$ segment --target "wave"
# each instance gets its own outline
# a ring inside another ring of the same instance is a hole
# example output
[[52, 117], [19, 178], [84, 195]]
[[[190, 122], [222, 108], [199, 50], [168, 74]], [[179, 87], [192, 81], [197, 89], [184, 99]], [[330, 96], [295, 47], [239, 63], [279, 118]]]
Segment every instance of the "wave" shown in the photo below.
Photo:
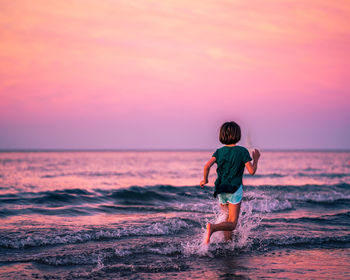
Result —
[[350, 177], [349, 173], [315, 173], [306, 173], [300, 172], [296, 174], [298, 175], [296, 176], [303, 177], [310, 177], [327, 178], [341, 178]]
[[160, 202], [182, 201], [192, 199], [206, 199], [210, 195], [208, 189], [204, 190], [199, 187], [178, 187], [163, 185], [159, 186], [151, 186], [141, 187], [133, 186], [128, 188], [113, 190], [106, 190], [96, 189], [93, 193], [82, 189], [69, 189], [41, 192], [26, 192], [11, 194], [4, 194], [0, 195], [0, 204], [33, 205], [42, 205], [52, 207], [57, 207], [69, 205], [78, 205], [86, 203], [95, 204], [105, 202], [117, 202], [124, 205], [151, 205]]
[[135, 177], [139, 175], [141, 175], [131, 172], [122, 172], [108, 171], [102, 172], [93, 171], [89, 172], [72, 172], [60, 173], [46, 174], [41, 176], [41, 178], [51, 178], [76, 176], [83, 177]]
[[[321, 226], [328, 227], [329, 225], [342, 226], [349, 226], [350, 211], [346, 211], [348, 212], [343, 212], [332, 214], [316, 216], [317, 217], [309, 217], [287, 218], [269, 218], [265, 220], [269, 223], [280, 223], [291, 224], [314, 223]], [[328, 230], [330, 230], [329, 227]]]
[[23, 235], [19, 232], [8, 234], [5, 231], [1, 232], [0, 239], [0, 247], [7, 248], [17, 248], [47, 246], [50, 245], [82, 243], [90, 241], [117, 239], [128, 237], [143, 236], [143, 237], [150, 236], [173, 235], [178, 233], [184, 230], [199, 226], [200, 224], [193, 220], [182, 218], [170, 218], [162, 221], [150, 223], [146, 225], [137, 226], [129, 228], [118, 228], [83, 230], [79, 231], [65, 230], [57, 231], [53, 230], [41, 231], [37, 231]]
[[80, 189], [64, 189], [66, 190], [61, 190], [42, 192], [30, 192], [11, 194], [0, 195], [0, 204], [5, 204], [28, 205], [43, 205], [53, 207], [58, 207], [68, 205], [77, 205], [85, 203], [98, 203], [104, 201], [102, 197], [97, 196], [93, 193]]
[[264, 252], [271, 251], [282, 248], [298, 249], [307, 248], [350, 248], [350, 233], [341, 234], [332, 232], [330, 235], [314, 236], [314, 234], [310, 234], [309, 236], [304, 236], [296, 234], [294, 235], [288, 235], [287, 231], [284, 235], [279, 234], [272, 237], [270, 235], [263, 232], [259, 232], [250, 235], [247, 240], [241, 241], [242, 237], [238, 234], [233, 237], [233, 242], [228, 244], [221, 239], [211, 241], [209, 248], [203, 248], [203, 246], [198, 243], [194, 246], [187, 243], [184, 247], [182, 252], [186, 255], [204, 255], [212, 257], [234, 255], [240, 254], [242, 251], [247, 252], [256, 251]]
[[289, 176], [289, 174], [272, 173], [271, 173], [266, 173], [268, 174], [256, 174], [255, 173], [254, 178], [281, 178]]
[[[180, 258], [182, 254], [182, 249], [180, 244], [172, 245], [167, 242], [155, 242], [150, 241], [147, 246], [129, 246], [129, 249], [121, 248], [117, 245], [110, 245], [107, 247], [102, 244], [97, 248], [94, 246], [87, 246], [83, 250], [75, 248], [66, 248], [58, 252], [54, 249], [48, 251], [44, 253], [30, 255], [21, 255], [15, 258], [6, 260], [5, 262], [34, 262], [57, 267], [77, 265], [91, 265], [96, 267], [91, 272], [101, 271], [123, 273], [127, 272], [130, 274], [137, 272], [161, 272], [182, 271], [189, 267], [184, 260]], [[169, 261], [169, 257], [176, 257], [176, 262]], [[140, 258], [140, 262], [134, 261]], [[147, 256], [146, 260], [143, 256]], [[128, 264], [132, 261], [132, 265]], [[164, 258], [157, 258], [161, 256]]]
[[293, 186], [251, 186], [249, 189], [251, 194], [256, 197], [263, 197], [261, 198], [271, 197], [280, 200], [287, 200], [293, 203], [296, 202], [307, 202], [322, 203], [326, 203], [330, 204], [338, 202], [348, 202], [350, 199], [350, 184], [336, 184], [334, 185], [315, 185]]
[[[189, 186], [177, 187], [168, 185], [144, 186], [134, 186], [126, 188], [106, 190], [101, 188], [90, 191], [82, 189], [69, 189], [41, 192], [21, 192], [4, 194], [0, 195], [0, 217], [35, 214], [48, 215], [68, 216], [91, 215], [98, 213], [135, 212], [139, 211], [154, 212], [184, 211], [208, 213], [211, 204], [217, 201], [212, 197], [213, 187], [203, 189], [198, 186]], [[311, 207], [316, 205], [327, 207], [343, 207], [350, 202], [350, 184], [337, 184], [333, 185], [277, 186], [244, 186], [245, 191], [243, 199], [244, 203], [252, 203], [255, 212], [271, 212], [292, 210], [302, 206]]]
[[261, 250], [272, 249], [275, 247], [286, 247], [299, 248], [297, 247], [308, 248], [310, 247], [315, 248], [316, 246], [323, 247], [335, 247], [340, 245], [342, 247], [349, 246], [350, 242], [350, 234], [346, 234], [344, 235], [320, 236], [285, 236], [282, 238], [268, 238], [260, 240], [255, 240], [255, 246]]
[[[167, 265], [168, 257], [175, 258], [180, 261], [184, 257], [191, 257], [205, 256], [213, 258], [225, 256], [232, 256], [251, 251], [263, 252], [272, 251], [278, 248], [301, 249], [314, 248], [348, 248], [350, 243], [350, 234], [343, 235], [327, 236], [302, 236], [266, 237], [263, 236], [252, 238], [247, 243], [242, 246], [237, 246], [236, 240], [232, 243], [228, 244], [220, 240], [218, 241], [213, 240], [209, 247], [205, 246], [202, 242], [195, 240], [188, 242], [182, 242], [177, 239], [171, 243], [167, 242], [154, 240], [143, 244], [133, 244], [126, 241], [121, 243], [106, 243], [106, 245], [101, 244], [97, 247], [92, 245], [86, 245], [83, 249], [81, 246], [77, 247], [57, 248], [48, 248], [45, 253], [33, 254], [22, 254], [11, 259], [4, 260], [0, 257], [0, 261], [4, 261], [8, 262], [17, 261], [28, 262], [32, 261], [48, 265], [55, 266], [86, 265], [95, 265], [97, 269], [103, 269], [105, 262], [109, 264], [109, 269], [113, 269], [127, 265], [130, 261], [134, 261], [142, 256], [147, 256], [147, 259], [142, 260], [142, 268], [147, 268], [154, 258], [157, 259], [158, 269], [167, 269]], [[160, 256], [166, 258], [159, 258]]]
[[294, 185], [247, 185], [244, 187], [248, 190], [262, 190], [267, 191], [271, 190], [275, 192], [277, 191], [282, 192], [292, 192], [301, 191], [310, 192], [322, 190], [338, 190], [342, 191], [346, 190], [350, 190], [350, 184], [346, 183], [339, 183], [335, 184], [316, 184]]
[[80, 206], [53, 208], [46, 208], [30, 207], [18, 209], [7, 209], [9, 208], [0, 209], [0, 217], [4, 218], [10, 216], [29, 215], [36, 214], [50, 216], [72, 217], [81, 216], [89, 216], [93, 215], [97, 213], [114, 214], [129, 213], [159, 213], [180, 212], [203, 213], [212, 213], [212, 211], [208, 208], [208, 204], [200, 203], [185, 204], [179, 203], [167, 206], [145, 205], [114, 205], [102, 204], [95, 207], [84, 206]]
[[[98, 265], [100, 269], [104, 267], [103, 262], [114, 261], [114, 262], [123, 261], [146, 255], [151, 256], [179, 256], [183, 254], [183, 249], [179, 243], [175, 244], [170, 244], [167, 242], [151, 242], [146, 246], [131, 246], [127, 249], [121, 248], [117, 245], [112, 245], [112, 248], [105, 248], [97, 250], [93, 250], [89, 249], [81, 254], [78, 252], [67, 253], [63, 255], [53, 256], [45, 256], [37, 258], [32, 258], [30, 259], [40, 263], [57, 266], [66, 265], [75, 265], [79, 264], [81, 265], [94, 264]], [[164, 263], [161, 267], [167, 268], [168, 264]], [[122, 266], [126, 264], [118, 264], [117, 266], [113, 266], [113, 268]], [[142, 262], [147, 263], [146, 259]], [[164, 262], [168, 262], [166, 258]]]

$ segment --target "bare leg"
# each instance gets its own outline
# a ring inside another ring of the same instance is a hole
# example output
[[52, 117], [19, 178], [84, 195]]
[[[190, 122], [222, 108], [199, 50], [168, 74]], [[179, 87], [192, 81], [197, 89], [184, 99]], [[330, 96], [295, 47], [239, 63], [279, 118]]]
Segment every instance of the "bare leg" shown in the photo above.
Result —
[[239, 216], [240, 208], [241, 203], [235, 204], [228, 203], [229, 207], [228, 205], [229, 212], [228, 221], [216, 224], [212, 224], [208, 223], [207, 226], [207, 234], [206, 243], [209, 244], [211, 235], [215, 232], [218, 231], [233, 231], [235, 228], [237, 224]]
[[207, 233], [206, 240], [206, 244], [209, 244], [210, 240], [210, 238], [213, 232], [212, 231], [212, 226], [209, 222], [206, 227]]
[[[232, 231], [224, 231], [224, 238], [226, 242], [232, 240]], [[224, 220], [228, 221], [228, 204], [221, 204], [222, 211], [223, 210], [226, 214], [226, 219]]]

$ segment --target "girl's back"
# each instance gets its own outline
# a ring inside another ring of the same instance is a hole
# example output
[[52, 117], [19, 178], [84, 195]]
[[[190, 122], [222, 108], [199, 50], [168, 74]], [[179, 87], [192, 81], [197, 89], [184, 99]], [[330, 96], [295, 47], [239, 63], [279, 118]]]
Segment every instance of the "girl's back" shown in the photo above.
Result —
[[215, 182], [215, 185], [224, 184], [228, 184], [238, 186], [242, 184], [242, 178], [245, 166], [245, 163], [252, 160], [247, 149], [241, 146], [234, 145], [236, 146], [224, 146], [216, 150], [212, 157], [216, 157], [217, 168], [217, 172], [218, 176]]

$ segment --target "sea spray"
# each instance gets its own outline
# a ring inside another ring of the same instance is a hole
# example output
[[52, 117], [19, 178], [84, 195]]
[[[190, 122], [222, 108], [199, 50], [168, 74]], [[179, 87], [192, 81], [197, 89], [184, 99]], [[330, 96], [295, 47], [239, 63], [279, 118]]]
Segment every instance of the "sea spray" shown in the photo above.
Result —
[[[206, 232], [205, 226], [208, 222], [213, 223], [219, 223], [226, 220], [228, 213], [222, 209], [220, 205], [215, 201], [211, 201], [210, 206], [213, 210], [214, 217], [211, 219], [206, 219], [205, 223], [202, 228], [201, 232], [196, 235], [190, 242], [182, 242], [183, 252], [186, 255], [205, 255], [213, 257], [216, 254], [212, 254], [219, 248], [222, 247], [229, 250], [240, 249], [248, 249], [256, 237], [253, 232], [260, 224], [261, 221], [266, 213], [270, 211], [269, 205], [267, 201], [265, 203], [261, 203], [262, 197], [254, 197], [253, 193], [251, 193], [246, 195], [246, 199], [241, 203], [240, 215], [237, 226], [232, 235], [232, 242], [226, 243], [225, 244], [223, 232], [216, 232], [211, 237], [211, 242], [209, 246], [205, 244]], [[259, 211], [256, 211], [256, 204], [260, 204]], [[268, 199], [265, 195], [263, 201]]]

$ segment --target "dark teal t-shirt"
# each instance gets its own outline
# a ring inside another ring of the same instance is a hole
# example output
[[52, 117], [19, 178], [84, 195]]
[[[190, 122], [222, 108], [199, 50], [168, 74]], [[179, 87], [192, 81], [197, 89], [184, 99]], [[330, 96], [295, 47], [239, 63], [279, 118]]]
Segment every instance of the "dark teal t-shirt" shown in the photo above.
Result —
[[212, 156], [216, 158], [217, 168], [217, 178], [215, 182], [216, 191], [218, 190], [217, 186], [221, 185], [225, 185], [240, 186], [242, 183], [242, 178], [245, 166], [245, 163], [252, 160], [248, 150], [244, 147], [240, 146], [223, 146], [215, 151]]

